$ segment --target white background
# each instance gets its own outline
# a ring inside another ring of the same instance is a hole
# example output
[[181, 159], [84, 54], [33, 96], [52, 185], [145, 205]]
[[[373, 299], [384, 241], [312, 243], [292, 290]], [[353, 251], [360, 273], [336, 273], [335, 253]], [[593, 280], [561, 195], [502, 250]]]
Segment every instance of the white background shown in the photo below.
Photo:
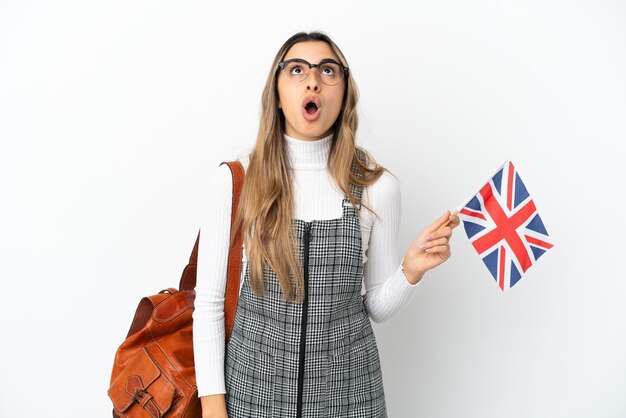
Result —
[[455, 208], [508, 158], [517, 165], [555, 244], [511, 291], [501, 292], [460, 228], [454, 233], [452, 260], [425, 277], [409, 306], [384, 324], [376, 325], [390, 416], [442, 418], [535, 417], [626, 417], [626, 284], [624, 280], [623, 168], [626, 119], [626, 4], [620, 1], [453, 1], [231, 2], [228, 6], [196, 1], [0, 1], [0, 277], [1, 281], [0, 408], [1, 417], [110, 417], [111, 404], [106, 394], [115, 350], [125, 336], [140, 297], [177, 284], [198, 231], [211, 167], [253, 145], [258, 124], [260, 95], [272, 59], [281, 44], [297, 30], [323, 30], [344, 50], [361, 91], [359, 142], [401, 179], [403, 196], [402, 247], [446, 209]]

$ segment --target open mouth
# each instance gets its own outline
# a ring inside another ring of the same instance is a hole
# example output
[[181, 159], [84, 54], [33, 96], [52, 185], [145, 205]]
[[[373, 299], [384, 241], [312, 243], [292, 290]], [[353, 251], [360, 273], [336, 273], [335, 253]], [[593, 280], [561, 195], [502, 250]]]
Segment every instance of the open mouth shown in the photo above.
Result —
[[302, 112], [304, 117], [307, 121], [312, 122], [316, 121], [320, 116], [321, 108], [318, 96], [312, 95], [308, 95], [310, 96], [304, 98], [303, 102]]
[[309, 102], [305, 105], [305, 109], [307, 113], [311, 115], [318, 111], [318, 106], [313, 102]]

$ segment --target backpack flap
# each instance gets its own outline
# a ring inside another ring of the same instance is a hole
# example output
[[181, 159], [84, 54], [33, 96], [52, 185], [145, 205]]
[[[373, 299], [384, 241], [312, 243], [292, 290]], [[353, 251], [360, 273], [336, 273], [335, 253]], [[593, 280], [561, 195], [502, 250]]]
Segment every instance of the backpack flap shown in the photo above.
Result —
[[114, 410], [118, 413], [125, 413], [127, 417], [140, 416], [145, 416], [144, 410], [151, 416], [155, 418], [161, 418], [171, 407], [176, 396], [176, 390], [170, 381], [161, 374], [160, 370], [145, 349], [130, 360], [109, 387], [108, 394], [114, 404]]
[[177, 291], [173, 289], [170, 290], [171, 296], [159, 302], [154, 308], [152, 312], [152, 319], [159, 324], [167, 323], [184, 314], [186, 311], [194, 309], [195, 291]]

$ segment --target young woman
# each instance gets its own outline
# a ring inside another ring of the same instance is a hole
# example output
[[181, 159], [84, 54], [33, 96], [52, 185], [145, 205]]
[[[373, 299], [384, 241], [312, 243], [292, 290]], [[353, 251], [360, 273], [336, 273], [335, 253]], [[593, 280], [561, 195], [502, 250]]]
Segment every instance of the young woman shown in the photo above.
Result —
[[243, 281], [231, 340], [225, 349], [223, 309], [229, 239], [232, 179], [227, 166], [215, 170], [211, 204], [201, 231], [193, 331], [197, 382], [204, 417], [385, 417], [386, 411], [380, 363], [370, 320], [384, 321], [405, 305], [424, 273], [450, 257], [449, 240], [460, 219], [447, 212], [418, 235], [406, 251], [401, 263], [396, 249], [400, 222], [400, 190], [398, 181], [363, 150], [355, 146], [358, 92], [343, 54], [325, 34], [300, 32], [287, 40], [276, 55], [262, 97], [262, 114], [256, 146], [243, 162], [246, 172], [238, 219], [243, 228], [244, 246]]

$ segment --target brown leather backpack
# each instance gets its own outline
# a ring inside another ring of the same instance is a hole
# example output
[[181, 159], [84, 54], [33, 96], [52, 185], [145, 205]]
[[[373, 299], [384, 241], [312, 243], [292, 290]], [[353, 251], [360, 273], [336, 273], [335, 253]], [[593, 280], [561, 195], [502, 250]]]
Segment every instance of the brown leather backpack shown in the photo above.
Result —
[[[150, 417], [155, 418], [200, 418], [202, 414], [197, 392], [193, 352], [192, 327], [192, 313], [194, 309], [197, 257], [199, 238], [198, 234], [189, 262], [183, 271], [178, 290], [171, 288], [154, 295], [142, 298], [136, 311], [132, 324], [125, 340], [119, 347], [116, 354], [108, 394], [113, 403], [113, 417], [120, 418]], [[238, 298], [242, 251], [241, 230], [237, 230], [229, 255], [225, 303], [226, 342], [230, 336]], [[231, 217], [231, 234], [244, 176], [243, 168], [239, 162], [228, 162], [233, 178], [233, 201]]]

